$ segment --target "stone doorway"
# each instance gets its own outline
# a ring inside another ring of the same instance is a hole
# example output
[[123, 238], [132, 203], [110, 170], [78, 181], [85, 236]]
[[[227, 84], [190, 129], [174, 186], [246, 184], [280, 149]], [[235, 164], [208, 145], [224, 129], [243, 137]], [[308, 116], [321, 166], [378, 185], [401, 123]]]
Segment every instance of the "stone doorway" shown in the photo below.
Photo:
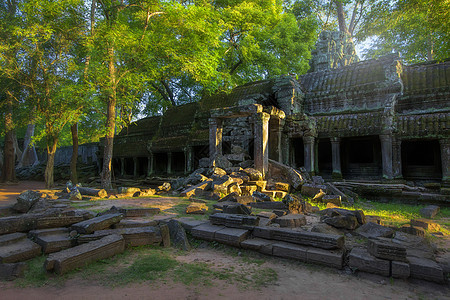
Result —
[[291, 162], [290, 162], [293, 167], [296, 168], [304, 167], [304, 160], [305, 162], [304, 155], [304, 145], [302, 136], [297, 138], [291, 138], [290, 143], [292, 156], [291, 157]]
[[317, 146], [318, 148], [318, 158], [317, 156], [318, 164], [318, 170], [316, 170], [319, 174], [320, 175], [325, 178], [331, 178], [332, 174], [332, 154], [331, 141], [328, 139], [319, 139]]
[[401, 147], [402, 167], [403, 177], [408, 180], [441, 180], [442, 176], [441, 157], [439, 141], [437, 140], [413, 140], [411, 141], [402, 141]]
[[343, 138], [341, 144], [341, 155], [342, 171], [344, 179], [380, 179], [382, 176], [382, 164], [381, 143], [378, 136], [368, 136], [366, 137]]
[[167, 173], [168, 156], [167, 153], [154, 153], [154, 171], [156, 174], [160, 174]]

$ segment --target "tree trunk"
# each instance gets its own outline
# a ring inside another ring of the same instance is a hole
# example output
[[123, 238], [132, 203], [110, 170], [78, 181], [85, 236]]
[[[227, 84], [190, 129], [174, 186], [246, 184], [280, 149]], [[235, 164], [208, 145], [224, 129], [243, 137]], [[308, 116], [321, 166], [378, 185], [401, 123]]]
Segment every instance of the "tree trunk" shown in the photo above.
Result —
[[15, 162], [14, 139], [13, 125], [12, 114], [12, 95], [8, 92], [6, 96], [7, 106], [7, 110], [5, 114], [5, 127], [6, 135], [5, 133], [4, 155], [4, 159], [2, 173], [2, 181], [15, 181], [16, 177], [15, 176]]
[[109, 46], [108, 52], [109, 56], [108, 67], [109, 71], [110, 89], [107, 101], [107, 119], [106, 130], [107, 130], [105, 138], [104, 148], [103, 167], [101, 177], [101, 184], [102, 188], [107, 189], [112, 189], [111, 180], [111, 164], [113, 153], [113, 144], [115, 129], [115, 125], [116, 93], [116, 72], [114, 62], [114, 48]]
[[342, 0], [336, 0], [334, 1], [336, 5], [338, 22], [340, 32], [344, 32], [348, 34], [349, 34], [346, 24], [345, 19], [345, 14], [343, 6]]
[[54, 163], [57, 144], [58, 139], [56, 138], [48, 138], [47, 151], [47, 162], [45, 172], [44, 174], [45, 178], [45, 182], [46, 188], [52, 188], [54, 184]]
[[24, 140], [23, 149], [24, 149], [20, 160], [17, 167], [19, 168], [25, 166], [35, 165], [38, 161], [36, 150], [34, 146], [31, 142], [32, 138], [34, 135], [35, 124], [30, 123], [27, 127]]
[[70, 172], [71, 170], [70, 178], [73, 184], [77, 184], [78, 183], [77, 170], [78, 148], [78, 123], [76, 123], [71, 126], [72, 140], [72, 155], [70, 165]]
[[83, 195], [85, 195], [99, 197], [103, 198], [107, 196], [107, 192], [103, 189], [95, 189], [84, 187], [78, 187], [79, 192]]
[[20, 149], [18, 143], [17, 136], [14, 130], [13, 130], [12, 134], [13, 138], [13, 143], [15, 154], [15, 162], [19, 162], [23, 154], [23, 153]]

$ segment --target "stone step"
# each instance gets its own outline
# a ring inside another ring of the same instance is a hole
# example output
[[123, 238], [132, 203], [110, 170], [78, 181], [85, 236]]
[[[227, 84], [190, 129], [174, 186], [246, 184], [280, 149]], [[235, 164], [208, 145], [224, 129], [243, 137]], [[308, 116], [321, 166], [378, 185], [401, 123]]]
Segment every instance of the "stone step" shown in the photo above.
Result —
[[280, 225], [280, 227], [286, 227], [291, 228], [300, 227], [306, 225], [306, 219], [305, 215], [299, 214], [289, 214], [277, 218], [271, 221], [274, 223], [276, 223]]
[[95, 231], [105, 229], [109, 227], [114, 224], [118, 223], [123, 218], [123, 214], [117, 213], [113, 214], [107, 214], [87, 220], [72, 225], [72, 230], [76, 230], [78, 233], [87, 234], [91, 233]]
[[311, 246], [324, 249], [341, 249], [344, 245], [344, 237], [339, 235], [326, 234], [314, 232], [299, 231], [295, 231], [290, 229], [281, 228], [255, 227], [253, 231], [253, 236], [266, 239], [275, 240], [294, 243], [307, 246]]
[[41, 247], [37, 244], [26, 238], [26, 234], [21, 234], [13, 233], [1, 237], [4, 243], [0, 248], [0, 263], [13, 263], [27, 260], [37, 256], [41, 254]]
[[248, 203], [252, 208], [267, 209], [286, 209], [286, 205], [283, 202], [279, 201], [267, 201], [265, 202], [254, 202]]
[[27, 267], [26, 263], [21, 262], [19, 263], [11, 263], [6, 264], [0, 263], [0, 281], [11, 281], [17, 279], [15, 278], [23, 277], [25, 271]]
[[261, 192], [266, 189], [267, 183], [267, 181], [249, 181], [243, 186], [255, 186], [257, 187], [257, 191]]
[[436, 262], [429, 259], [423, 258], [412, 257], [408, 257], [410, 268], [410, 273], [411, 277], [415, 278], [420, 279], [442, 283], [444, 282], [444, 275], [442, 267], [437, 264]]
[[218, 231], [226, 228], [225, 226], [221, 226], [213, 225], [209, 223], [192, 228], [191, 233], [193, 237], [209, 241], [214, 241], [214, 237], [216, 232]]
[[48, 235], [67, 234], [69, 233], [69, 229], [64, 227], [59, 227], [61, 228], [40, 229], [34, 230], [29, 231], [28, 236], [30, 239], [36, 238], [40, 236]]
[[99, 230], [92, 234], [82, 235], [78, 238], [78, 243], [81, 244], [88, 243], [97, 240], [101, 239], [109, 235], [115, 234], [120, 235], [123, 237], [127, 246], [159, 245], [162, 241], [161, 233], [157, 227], [149, 226], [148, 227], [126, 228], [113, 229]]
[[26, 214], [22, 215], [0, 218], [0, 235], [12, 233], [17, 232], [26, 232], [35, 229], [40, 229], [69, 226], [75, 223], [80, 222], [84, 220], [83, 216], [66, 216], [50, 217], [45, 215], [39, 214]]
[[382, 275], [383, 276], [390, 276], [390, 261], [377, 258], [369, 254], [367, 250], [362, 248], [353, 248], [350, 253], [349, 258], [349, 266], [350, 268], [369, 273]]
[[43, 253], [47, 254], [57, 252], [65, 249], [70, 248], [76, 245], [76, 240], [71, 238], [68, 233], [64, 234], [44, 235], [43, 235], [36, 238], [35, 242], [42, 247], [42, 249]]
[[87, 264], [97, 260], [104, 259], [123, 252], [125, 248], [125, 241], [123, 237], [119, 235], [109, 235], [99, 240], [78, 246], [55, 253], [50, 254], [43, 265], [47, 271], [52, 271], [60, 275], [61, 275], [71, 270], [82, 267]]
[[136, 220], [122, 219], [121, 221], [111, 226], [115, 229], [122, 228], [133, 228], [140, 227], [157, 226], [159, 223], [159, 221], [155, 220]]
[[249, 229], [259, 225], [259, 217], [253, 216], [242, 215], [234, 214], [221, 213], [217, 213], [210, 216], [209, 219], [213, 225], [224, 226], [236, 228]]
[[219, 242], [222, 243], [237, 247], [240, 247], [241, 242], [242, 242], [247, 239], [247, 238], [249, 234], [249, 230], [242, 229], [236, 228], [225, 228], [215, 232], [214, 239]]
[[380, 239], [368, 239], [368, 252], [372, 255], [378, 258], [394, 261], [400, 261], [407, 262], [406, 257], [406, 248], [392, 242], [388, 239], [378, 238]]
[[148, 207], [150, 208], [126, 208], [128, 209], [120, 208], [118, 211], [124, 215], [124, 217], [130, 218], [128, 217], [143, 217], [155, 215], [160, 213], [160, 208], [154, 208]]
[[263, 190], [261, 192], [273, 198], [284, 198], [287, 194], [287, 192], [278, 190]]

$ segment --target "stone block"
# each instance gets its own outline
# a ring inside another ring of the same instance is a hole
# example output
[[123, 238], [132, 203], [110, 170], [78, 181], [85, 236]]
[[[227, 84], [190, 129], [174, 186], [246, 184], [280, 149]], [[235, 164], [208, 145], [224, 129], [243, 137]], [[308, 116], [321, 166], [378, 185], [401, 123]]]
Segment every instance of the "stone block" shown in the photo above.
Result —
[[367, 223], [371, 222], [369, 223], [374, 223], [379, 225], [383, 225], [382, 221], [380, 216], [368, 215], [366, 215], [365, 218]]
[[42, 214], [25, 214], [23, 215], [0, 218], [0, 235], [12, 233], [17, 232], [24, 232], [29, 231], [35, 229], [39, 229], [59, 227], [65, 227], [84, 220], [83, 216], [63, 216], [65, 215], [55, 217]]
[[303, 262], [306, 262], [307, 258], [307, 248], [305, 247], [290, 243], [282, 242], [277, 242], [272, 245], [273, 249], [273, 255], [275, 256], [299, 260]]
[[273, 191], [271, 197], [271, 193], [266, 191], [263, 192], [255, 191], [252, 195], [256, 202], [269, 202], [273, 201]]
[[251, 238], [253, 239], [248, 239], [241, 242], [241, 248], [257, 251], [264, 254], [269, 255], [273, 255], [273, 244], [277, 242], [269, 240], [258, 238]]
[[35, 230], [29, 232], [29, 236], [32, 237], [35, 242], [42, 247], [42, 252], [46, 254], [56, 252], [72, 247], [76, 245], [76, 240], [70, 237], [68, 228], [56, 228], [54, 229]]
[[167, 224], [169, 231], [171, 240], [171, 244], [178, 248], [180, 248], [185, 251], [187, 251], [191, 250], [191, 246], [187, 238], [185, 230], [179, 221], [172, 219]]
[[251, 181], [261, 181], [263, 180], [263, 176], [261, 172], [253, 168], [246, 168], [242, 171], [248, 175]]
[[146, 208], [128, 208], [126, 209], [122, 208], [118, 211], [124, 215], [124, 217], [142, 217], [151, 216], [159, 213], [160, 212], [160, 208], [154, 208], [148, 207]]
[[307, 246], [311, 246], [324, 249], [341, 249], [344, 245], [344, 237], [339, 235], [335, 235], [312, 232], [300, 231], [296, 231], [288, 229], [283, 228], [255, 227], [253, 231], [253, 236], [266, 239], [284, 241]]
[[248, 230], [236, 228], [225, 228], [215, 232], [215, 234], [214, 239], [219, 242], [222, 243], [237, 247], [240, 247], [240, 243], [247, 239], [249, 232]]
[[432, 232], [436, 232], [440, 230], [440, 225], [430, 220], [424, 219], [411, 219], [410, 224], [412, 225], [410, 226], [420, 227], [424, 229]]
[[276, 182], [275, 185], [275, 189], [278, 190], [283, 191], [289, 193], [290, 191], [290, 184], [282, 182]]
[[258, 189], [256, 185], [243, 185], [245, 186], [240, 186], [241, 190], [241, 195], [244, 196], [250, 196]]
[[327, 187], [324, 185], [318, 185], [312, 184], [306, 183], [308, 184], [303, 184], [301, 188], [301, 194], [309, 197], [313, 197], [317, 194], [320, 193], [321, 190], [326, 190]]
[[266, 209], [274, 209], [278, 210], [282, 209], [286, 209], [286, 205], [283, 202], [279, 201], [272, 201], [268, 202], [252, 202], [248, 204], [253, 208]]
[[318, 223], [311, 228], [311, 232], [315, 232], [329, 234], [339, 235], [343, 235], [344, 233], [338, 229], [325, 223]]
[[404, 279], [409, 278], [410, 274], [410, 266], [407, 262], [393, 261], [391, 263], [391, 275], [393, 278], [397, 278]]
[[252, 196], [250, 195], [246, 195], [248, 196], [240, 196], [236, 198], [238, 199], [236, 199], [238, 203], [242, 204], [247, 205], [252, 202], [254, 202], [254, 200]]
[[209, 218], [212, 224], [222, 226], [231, 227], [235, 228], [250, 229], [255, 226], [259, 226], [259, 217], [254, 216], [242, 215], [222, 213], [217, 213], [210, 216]]
[[[210, 180], [206, 181], [204, 181], [190, 187], [182, 191], [180, 195], [182, 197], [186, 197], [188, 198], [196, 194], [196, 189], [199, 189], [204, 190], [210, 185], [212, 181]], [[202, 176], [204, 175], [199, 174]]]
[[179, 219], [175, 219], [180, 222], [181, 226], [186, 230], [190, 232], [192, 228], [208, 223], [209, 223], [208, 221], [204, 220], [197, 220], [190, 218], [177, 218]]
[[153, 226], [149, 226], [147, 227], [125, 228], [113, 229], [99, 230], [92, 234], [82, 235], [78, 237], [78, 243], [81, 244], [87, 243], [104, 238], [106, 236], [115, 234], [123, 236], [125, 241], [125, 245], [130, 246], [154, 245], [158, 245], [161, 243], [162, 239], [160, 230]]
[[99, 240], [78, 246], [55, 253], [50, 254], [43, 265], [47, 271], [52, 271], [60, 275], [61, 275], [71, 270], [82, 267], [87, 264], [97, 260], [104, 259], [123, 252], [125, 248], [125, 241], [123, 237], [119, 235], [109, 235]]
[[199, 203], [193, 202], [186, 207], [186, 214], [205, 214], [208, 209], [208, 207], [203, 203]]
[[434, 261], [429, 259], [423, 258], [411, 257], [407, 257], [410, 264], [410, 275], [412, 278], [423, 279], [423, 280], [432, 281], [440, 283], [444, 282], [444, 276], [442, 267]]
[[23, 277], [25, 271], [27, 267], [25, 263], [21, 262], [17, 263], [13, 263], [7, 264], [0, 263], [0, 281], [11, 281], [17, 279], [15, 278]]
[[378, 258], [394, 261], [401, 261], [406, 262], [406, 248], [394, 243], [388, 239], [382, 238], [376, 239], [368, 239], [368, 252], [372, 255]]
[[306, 260], [308, 263], [319, 264], [340, 269], [343, 267], [344, 252], [339, 250], [327, 250], [316, 248], [308, 248]]
[[167, 224], [162, 224], [159, 226], [162, 240], [164, 248], [165, 246], [166, 248], [171, 246], [170, 232], [169, 228]]
[[113, 225], [112, 224], [112, 228], [116, 229], [123, 228], [134, 228], [138, 227], [157, 226], [159, 223], [159, 221], [155, 220], [132, 220], [122, 219], [120, 222]]
[[280, 191], [276, 190], [275, 192], [274, 190], [274, 197], [278, 199], [283, 199], [287, 194], [288, 193], [284, 191]]
[[256, 216], [261, 218], [265, 218], [272, 219], [276, 218], [277, 216], [275, 213], [271, 212], [261, 211], [263, 212], [259, 212]]
[[372, 222], [369, 222], [365, 224], [356, 229], [355, 232], [364, 237], [369, 238], [385, 237], [388, 238], [393, 237], [394, 233], [394, 230], [390, 228], [382, 226]]
[[72, 230], [76, 230], [78, 233], [87, 234], [91, 233], [95, 231], [104, 229], [108, 228], [112, 225], [118, 223], [123, 217], [123, 215], [119, 213], [120, 214], [107, 214], [87, 220], [74, 224], [71, 226]]
[[23, 213], [24, 213], [28, 212], [33, 205], [37, 202], [38, 202], [42, 195], [42, 193], [30, 190], [26, 190], [28, 191], [23, 192], [18, 196], [17, 201], [13, 206], [12, 208], [16, 211]]
[[355, 270], [361, 271], [369, 273], [378, 274], [384, 276], [390, 276], [390, 262], [387, 260], [383, 260], [375, 257], [369, 254], [366, 249], [358, 248], [353, 248], [349, 255], [349, 267]]
[[141, 191], [140, 188], [132, 187], [119, 187], [118, 189], [118, 193], [121, 194], [128, 195], [132, 195], [137, 192], [139, 192]]
[[439, 212], [440, 209], [439, 206], [433, 205], [428, 205], [420, 210], [420, 214], [425, 218], [430, 219], [434, 218]]
[[20, 234], [14, 233], [2, 236], [1, 236], [0, 259], [0, 263], [14, 263], [27, 260], [35, 257], [41, 254], [41, 247], [37, 244], [26, 238], [26, 234]]
[[342, 203], [341, 196], [331, 195], [324, 195], [322, 199], [322, 202], [325, 203], [331, 203], [339, 207], [343, 204]]
[[239, 194], [234, 192], [232, 193], [231, 193], [225, 196], [218, 200], [218, 202], [237, 202], [237, 198], [239, 197]]
[[405, 224], [399, 228], [399, 231], [413, 235], [421, 237], [424, 237], [425, 235], [425, 231], [423, 228], [409, 225], [410, 224]]
[[214, 240], [214, 237], [216, 232], [225, 228], [224, 226], [220, 226], [214, 225], [208, 223], [192, 228], [191, 233], [193, 237], [205, 240], [212, 241]]
[[324, 219], [325, 223], [334, 227], [344, 229], [353, 230], [357, 228], [359, 224], [355, 216], [349, 216], [351, 215], [347, 216], [337, 216]]
[[252, 186], [256, 186], [256, 190], [259, 192], [261, 192], [265, 190], [267, 185], [267, 181], [261, 180], [257, 180], [259, 181], [249, 181], [247, 184], [247, 185]]
[[276, 218], [272, 222], [280, 225], [280, 227], [286, 227], [291, 228], [300, 227], [306, 225], [306, 218], [304, 215], [298, 214], [289, 214], [284, 216]]
[[228, 205], [224, 205], [223, 208], [223, 213], [232, 214], [250, 215], [251, 213], [251, 207], [249, 207], [243, 204], [237, 203], [238, 204]]

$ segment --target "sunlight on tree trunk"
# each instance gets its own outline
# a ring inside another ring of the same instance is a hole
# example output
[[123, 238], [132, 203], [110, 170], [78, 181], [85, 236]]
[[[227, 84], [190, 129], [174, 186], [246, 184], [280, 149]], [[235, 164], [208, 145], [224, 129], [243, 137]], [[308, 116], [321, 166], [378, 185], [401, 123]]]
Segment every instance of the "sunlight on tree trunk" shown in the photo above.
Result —
[[2, 174], [2, 181], [6, 181], [6, 182], [15, 180], [15, 162], [14, 139], [13, 125], [12, 114], [12, 104], [13, 102], [11, 93], [7, 92], [6, 96], [7, 106], [7, 110], [5, 114], [5, 129], [6, 133], [5, 135], [4, 154], [4, 158]]
[[47, 150], [47, 162], [45, 172], [44, 174], [45, 178], [45, 184], [46, 188], [52, 188], [54, 184], [54, 172], [53, 168], [54, 168], [55, 155], [57, 147], [57, 143], [58, 139], [56, 138], [50, 138], [48, 139]]
[[72, 140], [72, 155], [70, 165], [70, 178], [72, 182], [72, 183], [76, 184], [78, 183], [77, 170], [78, 148], [78, 123], [76, 123], [71, 126]]

